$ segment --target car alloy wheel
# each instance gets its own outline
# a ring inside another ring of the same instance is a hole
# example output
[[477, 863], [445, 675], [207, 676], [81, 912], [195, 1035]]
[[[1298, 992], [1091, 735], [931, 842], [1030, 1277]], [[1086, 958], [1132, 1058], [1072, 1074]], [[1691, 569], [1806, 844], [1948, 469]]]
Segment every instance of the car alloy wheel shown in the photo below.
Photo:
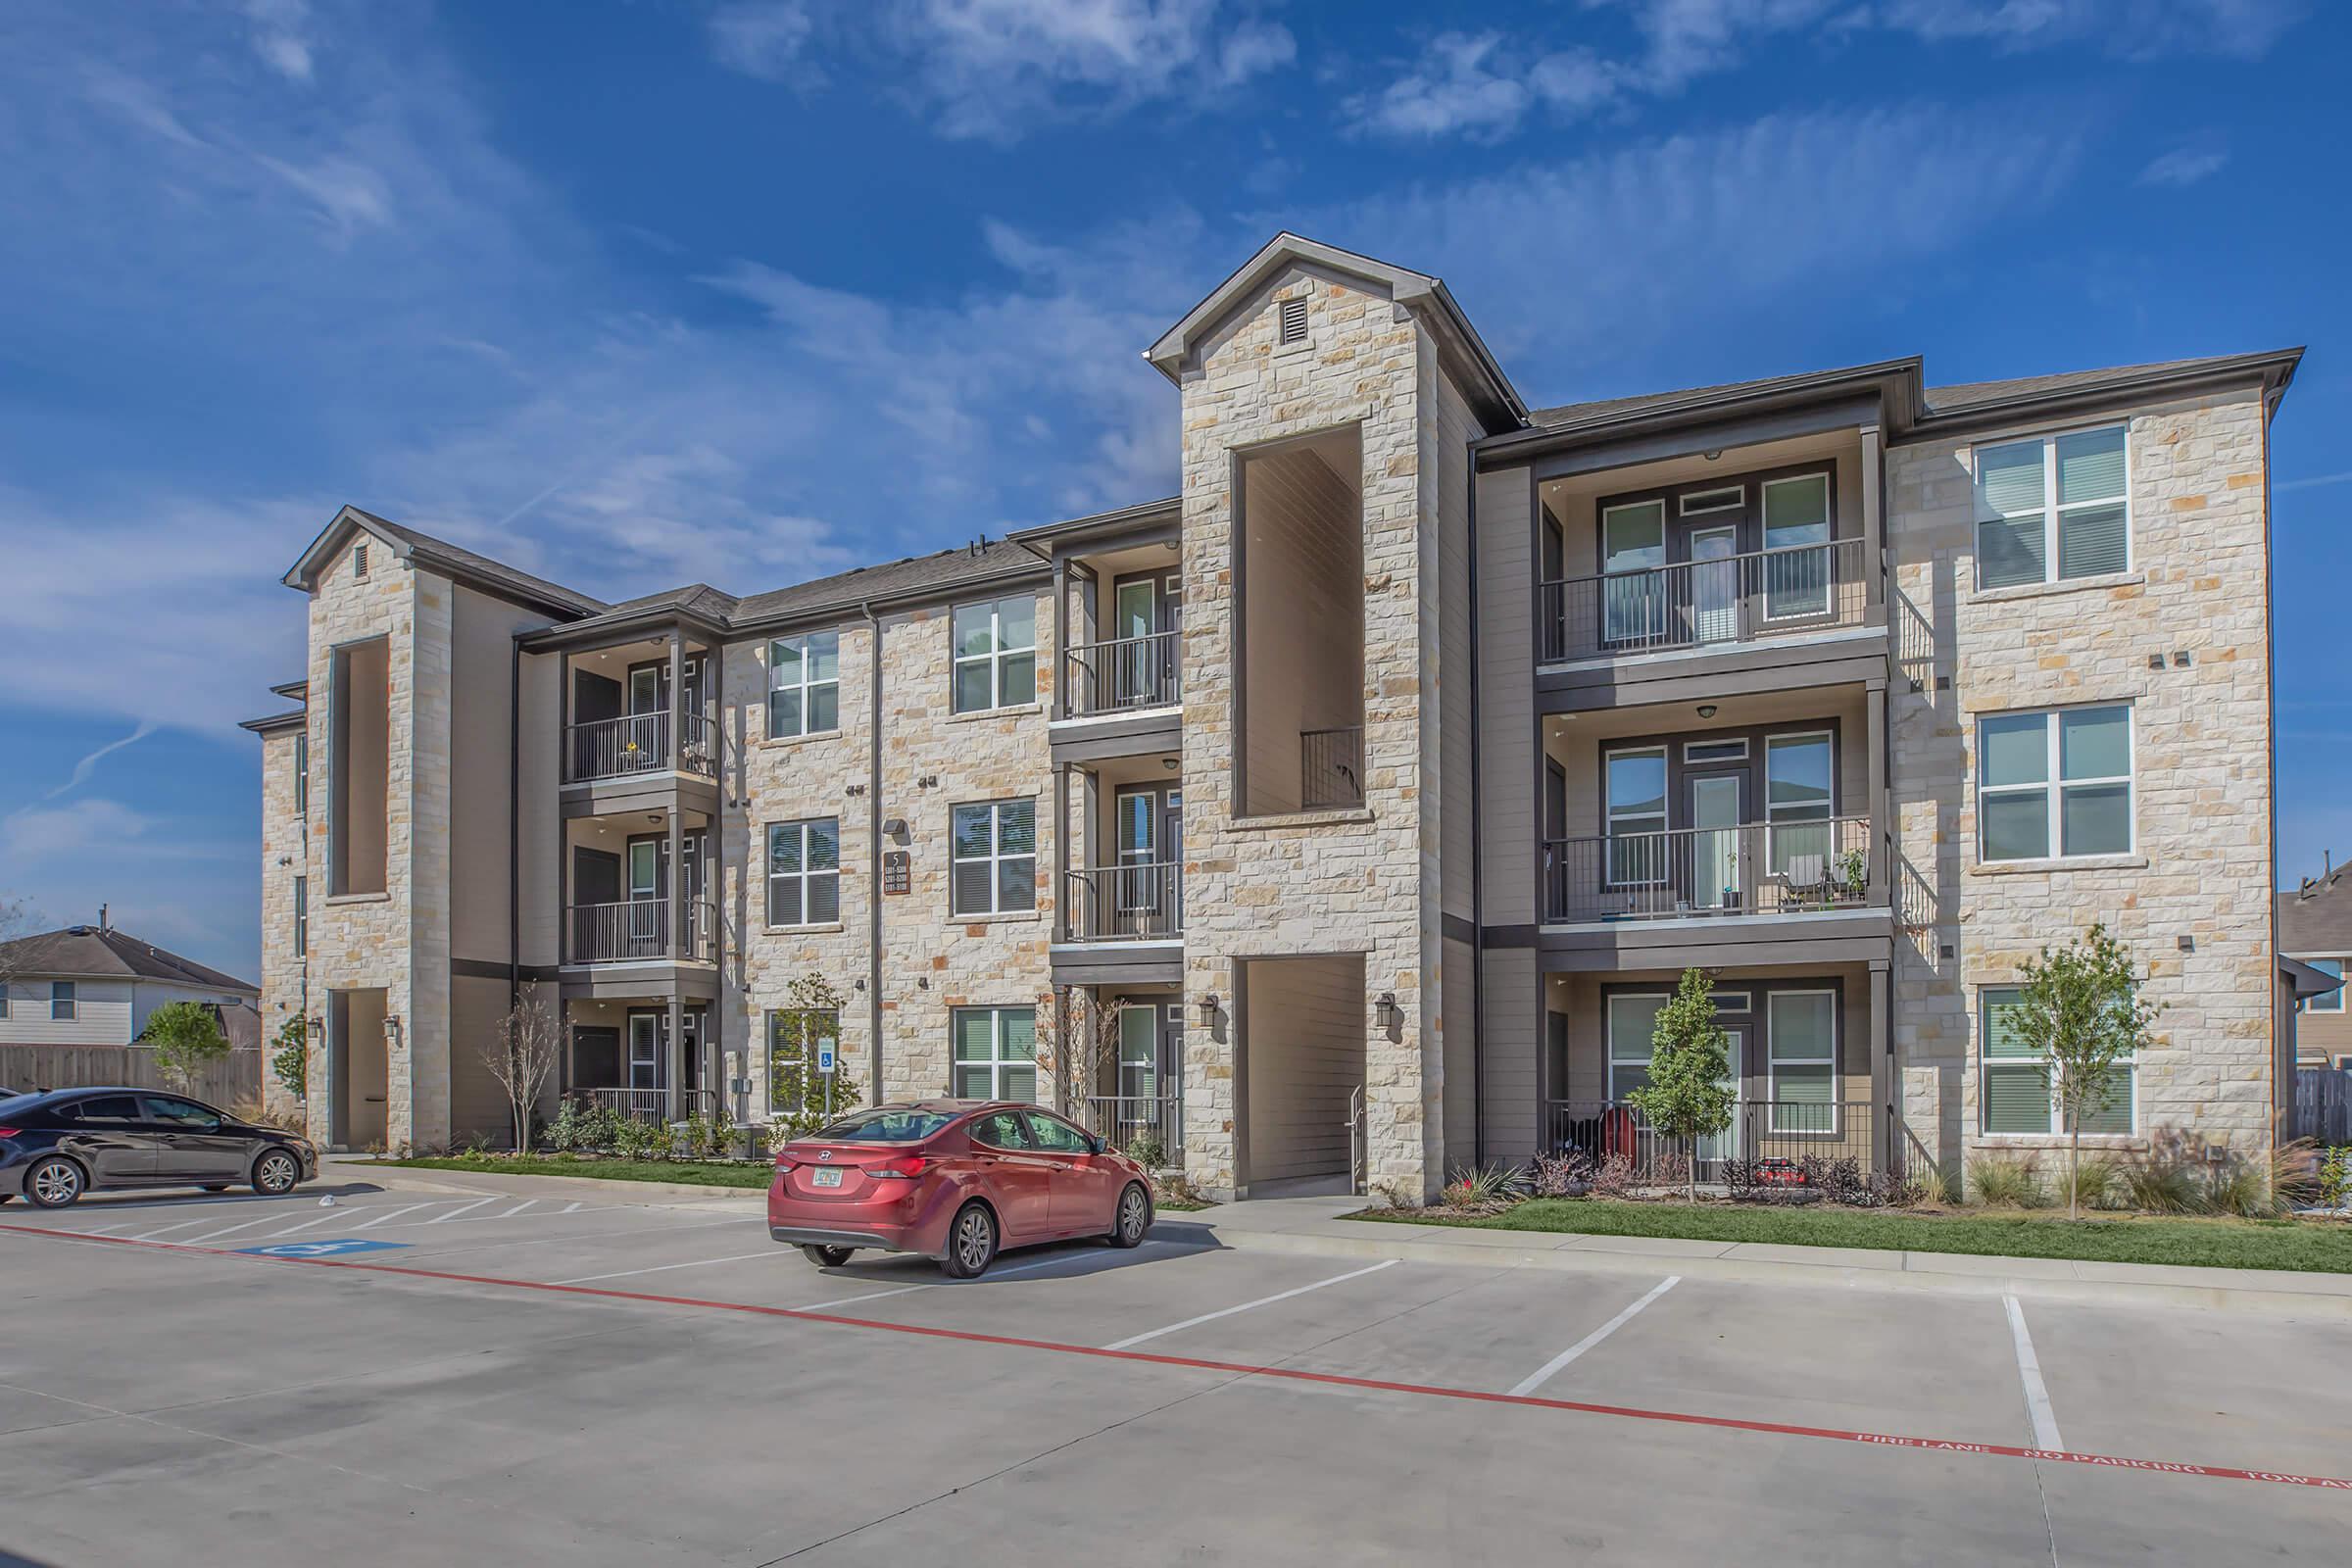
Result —
[[1151, 1223], [1151, 1208], [1149, 1197], [1140, 1185], [1130, 1185], [1121, 1196], [1112, 1241], [1119, 1247], [1132, 1248], [1141, 1244]]
[[945, 1266], [948, 1273], [956, 1278], [973, 1278], [983, 1273], [994, 1259], [998, 1246], [995, 1221], [985, 1205], [975, 1202], [968, 1204], [957, 1214], [951, 1231]]
[[85, 1183], [80, 1167], [70, 1159], [52, 1158], [38, 1164], [28, 1173], [25, 1189], [29, 1200], [37, 1207], [54, 1208], [70, 1205], [81, 1196]]
[[291, 1156], [281, 1152], [265, 1154], [256, 1166], [253, 1186], [258, 1192], [274, 1196], [290, 1192], [299, 1181], [299, 1166]]

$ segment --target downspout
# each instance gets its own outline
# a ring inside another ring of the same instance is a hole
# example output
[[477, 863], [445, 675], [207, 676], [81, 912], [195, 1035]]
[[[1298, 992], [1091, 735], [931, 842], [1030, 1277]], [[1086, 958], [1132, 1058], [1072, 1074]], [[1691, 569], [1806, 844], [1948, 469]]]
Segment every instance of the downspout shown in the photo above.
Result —
[[1470, 784], [1472, 926], [1474, 1164], [1482, 1170], [1486, 1164], [1486, 1110], [1484, 1093], [1484, 1057], [1487, 1041], [1483, 976], [1484, 951], [1482, 789], [1480, 759], [1483, 748], [1480, 698], [1480, 645], [1476, 442], [1471, 441], [1467, 454], [1466, 552], [1469, 564], [1468, 598], [1470, 669], [1468, 682], [1472, 747], [1470, 757]]
[[510, 790], [508, 830], [510, 870], [509, 922], [509, 956], [510, 1015], [519, 1000], [518, 882], [519, 866], [519, 641], [511, 642], [510, 700]]
[[868, 627], [871, 645], [869, 731], [868, 822], [868, 951], [869, 1080], [874, 1104], [883, 1103], [882, 985], [882, 838], [881, 768], [883, 699], [882, 626], [869, 601], [861, 601], [858, 609]]

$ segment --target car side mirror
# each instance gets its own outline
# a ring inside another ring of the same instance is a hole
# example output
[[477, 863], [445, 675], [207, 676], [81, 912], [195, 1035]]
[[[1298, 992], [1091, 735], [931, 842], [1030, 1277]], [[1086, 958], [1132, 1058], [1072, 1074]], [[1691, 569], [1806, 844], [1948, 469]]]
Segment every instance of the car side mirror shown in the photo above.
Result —
[[1092, 1152], [1098, 1155], [1104, 1153], [1107, 1148], [1107, 1140], [1101, 1135], [1090, 1135], [1090, 1144]]

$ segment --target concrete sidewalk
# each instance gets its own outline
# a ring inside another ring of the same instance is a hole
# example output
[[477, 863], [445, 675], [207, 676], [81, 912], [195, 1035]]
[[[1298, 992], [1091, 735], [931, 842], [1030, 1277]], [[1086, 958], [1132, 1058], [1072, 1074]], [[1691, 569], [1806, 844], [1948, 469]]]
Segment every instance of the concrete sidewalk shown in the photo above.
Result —
[[1869, 1289], [2247, 1311], [2273, 1315], [2352, 1320], [2352, 1275], [1655, 1238], [1533, 1232], [1354, 1220], [1340, 1217], [1363, 1208], [1362, 1198], [1319, 1197], [1257, 1200], [1160, 1218], [1155, 1236], [1234, 1249], [1487, 1266], [1511, 1265], [1567, 1272], [1655, 1274], [1662, 1264], [1687, 1277], [1835, 1288]]

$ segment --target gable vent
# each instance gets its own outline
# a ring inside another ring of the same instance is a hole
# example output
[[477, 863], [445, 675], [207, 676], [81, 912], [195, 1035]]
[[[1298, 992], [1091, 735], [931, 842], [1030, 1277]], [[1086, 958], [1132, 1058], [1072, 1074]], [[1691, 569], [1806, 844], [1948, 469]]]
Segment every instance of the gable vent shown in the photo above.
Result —
[[353, 558], [355, 578], [365, 578], [368, 571], [368, 547], [364, 543], [355, 548]]
[[1307, 302], [1303, 297], [1281, 301], [1279, 308], [1279, 342], [1285, 344], [1305, 340], [1307, 331]]

